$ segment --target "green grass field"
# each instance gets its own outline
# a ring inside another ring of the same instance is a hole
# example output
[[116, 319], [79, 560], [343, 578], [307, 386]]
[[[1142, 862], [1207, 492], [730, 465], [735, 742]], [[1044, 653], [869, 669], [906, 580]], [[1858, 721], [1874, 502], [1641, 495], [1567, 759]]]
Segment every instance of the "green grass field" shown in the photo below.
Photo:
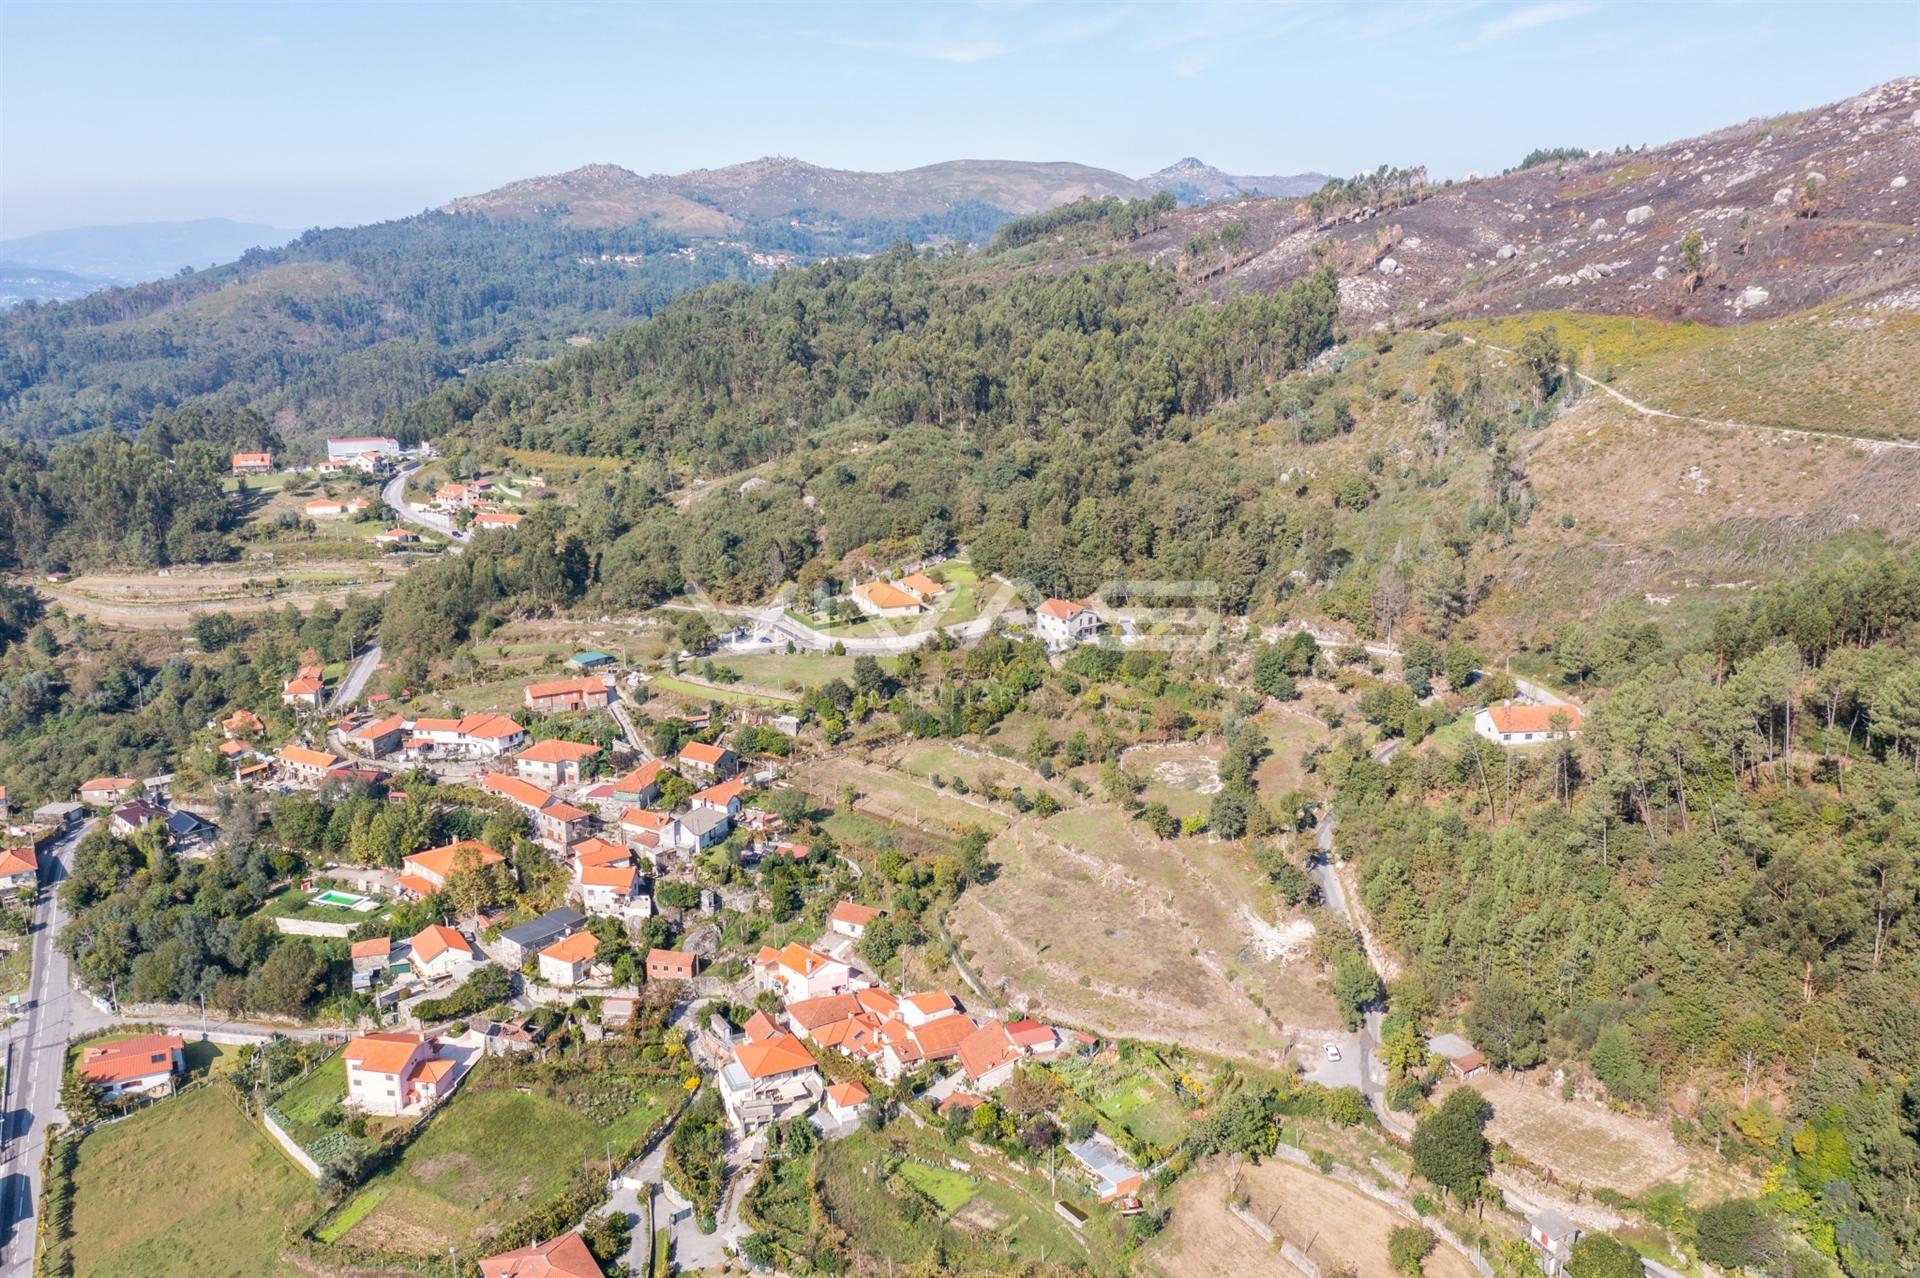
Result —
[[309, 1145], [327, 1130], [320, 1123], [321, 1117], [344, 1098], [346, 1091], [344, 1058], [336, 1053], [278, 1099], [274, 1106], [289, 1136], [303, 1146]]
[[281, 1239], [288, 1225], [300, 1223], [318, 1209], [313, 1182], [242, 1118], [232, 1102], [214, 1088], [202, 1088], [156, 1105], [89, 1135], [80, 1149], [73, 1220], [75, 1272], [93, 1278], [144, 1278], [164, 1274], [191, 1274], [207, 1278], [255, 1278], [299, 1272], [280, 1264]]
[[701, 703], [716, 701], [726, 705], [748, 706], [766, 709], [776, 709], [790, 705], [785, 700], [755, 695], [730, 688], [700, 686], [665, 674], [655, 674], [647, 686], [655, 692], [677, 696]]
[[963, 1207], [974, 1197], [974, 1184], [970, 1177], [954, 1170], [933, 1167], [919, 1162], [908, 1161], [901, 1164], [899, 1171], [901, 1178], [932, 1200], [944, 1216], [950, 1216]]
[[332, 1239], [355, 1246], [442, 1257], [450, 1244], [464, 1250], [487, 1228], [524, 1214], [560, 1193], [576, 1170], [605, 1157], [609, 1142], [617, 1153], [640, 1136], [665, 1112], [664, 1102], [652, 1096], [604, 1126], [546, 1094], [502, 1088], [475, 1088], [469, 1082], [410, 1144], [398, 1163], [374, 1178], [342, 1212], [322, 1226]]

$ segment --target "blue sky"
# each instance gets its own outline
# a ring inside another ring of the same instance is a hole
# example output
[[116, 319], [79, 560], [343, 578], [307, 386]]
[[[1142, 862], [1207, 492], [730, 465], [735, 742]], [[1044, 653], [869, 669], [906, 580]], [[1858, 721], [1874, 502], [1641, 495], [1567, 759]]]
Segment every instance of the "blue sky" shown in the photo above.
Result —
[[624, 5], [584, 3], [404, 4], [45, 4], [0, 0], [0, 238], [68, 225], [222, 215], [301, 228], [396, 217], [507, 181], [600, 160], [660, 173], [785, 153], [830, 166], [891, 169], [959, 157], [1077, 160], [1138, 176], [1191, 153], [1236, 173], [1353, 172], [1383, 163], [1425, 163], [1437, 177], [1503, 168], [1534, 146], [1656, 143], [1756, 116], [1825, 103], [1920, 68], [1920, 7], [1909, 0], [1874, 4], [1609, 4], [1588, 0], [1451, 3], [1070, 3]]

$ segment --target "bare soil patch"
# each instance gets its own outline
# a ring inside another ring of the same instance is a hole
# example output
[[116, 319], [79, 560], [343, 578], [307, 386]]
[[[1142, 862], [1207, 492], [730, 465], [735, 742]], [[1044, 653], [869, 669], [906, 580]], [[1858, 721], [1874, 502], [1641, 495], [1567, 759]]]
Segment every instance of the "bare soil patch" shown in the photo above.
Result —
[[1333, 1027], [1339, 1020], [1319, 978], [1302, 954], [1311, 926], [1281, 911], [1259, 885], [1242, 848], [1210, 839], [1156, 840], [1111, 807], [1092, 806], [1064, 812], [1043, 822], [1024, 817], [994, 842], [989, 852], [999, 868], [991, 881], [968, 889], [949, 918], [950, 931], [981, 980], [1000, 997], [1104, 1032], [1164, 1042], [1265, 1064], [1278, 1064], [1297, 1030]]
[[1564, 1100], [1529, 1076], [1480, 1075], [1470, 1084], [1489, 1101], [1494, 1113], [1486, 1129], [1491, 1140], [1504, 1141], [1523, 1156], [1551, 1170], [1559, 1180], [1587, 1190], [1603, 1186], [1634, 1196], [1656, 1183], [1680, 1175], [1693, 1159], [1661, 1124], [1616, 1112], [1587, 1100]]
[[[1248, 1210], [1282, 1237], [1302, 1248], [1326, 1273], [1343, 1264], [1352, 1264], [1359, 1278], [1397, 1278], [1387, 1256], [1387, 1240], [1392, 1228], [1413, 1222], [1346, 1185], [1290, 1163], [1269, 1159], [1258, 1166], [1240, 1165], [1236, 1189], [1248, 1198]], [[1295, 1274], [1277, 1250], [1228, 1208], [1229, 1170], [1218, 1164], [1181, 1182], [1176, 1206], [1168, 1227], [1146, 1254], [1149, 1265], [1166, 1278], [1242, 1278], [1249, 1274]], [[1425, 1261], [1424, 1278], [1477, 1278], [1467, 1259], [1442, 1242]]]

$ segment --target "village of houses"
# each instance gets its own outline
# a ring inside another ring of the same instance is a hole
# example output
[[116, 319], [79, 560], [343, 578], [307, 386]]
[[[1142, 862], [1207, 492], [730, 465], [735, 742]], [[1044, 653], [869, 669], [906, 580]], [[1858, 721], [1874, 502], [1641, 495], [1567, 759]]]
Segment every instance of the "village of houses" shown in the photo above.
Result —
[[[829, 1141], [860, 1131], [904, 1084], [929, 1120], [949, 1122], [988, 1102], [1024, 1067], [1114, 1058], [1114, 1044], [1070, 1026], [1005, 1014], [963, 989], [888, 989], [860, 948], [884, 908], [851, 891], [829, 903], [817, 935], [726, 954], [711, 915], [756, 910], [755, 891], [699, 886], [695, 858], [736, 835], [742, 865], [813, 858], [766, 799], [786, 784], [778, 757], [744, 757], [726, 743], [730, 717], [793, 734], [797, 720], [711, 705], [686, 717], [695, 737], [661, 758], [631, 732], [614, 748], [528, 729], [546, 718], [612, 710], [624, 699], [612, 656], [580, 651], [565, 676], [526, 682], [517, 715], [486, 710], [436, 717], [405, 711], [384, 693], [365, 697], [364, 708], [330, 720], [335, 691], [319, 662], [304, 662], [286, 678], [279, 699], [300, 725], [291, 739], [273, 742], [261, 713], [239, 706], [218, 723], [217, 755], [237, 785], [267, 794], [364, 788], [397, 796], [404, 777], [423, 774], [523, 814], [532, 840], [568, 877], [567, 903], [523, 922], [503, 921], [485, 900], [457, 915], [448, 888], [460, 875], [506, 867], [504, 851], [469, 837], [407, 854], [396, 867], [326, 866], [289, 889], [307, 904], [274, 917], [281, 932], [345, 941], [395, 904], [441, 900], [445, 914], [409, 935], [350, 940], [351, 985], [376, 1011], [338, 1047], [343, 1109], [372, 1118], [418, 1123], [454, 1098], [467, 1074], [488, 1057], [542, 1052], [540, 1009], [592, 1003], [595, 1033], [613, 1032], [666, 990], [675, 1030], [725, 1114], [731, 1182], [718, 1220], [697, 1220], [693, 1205], [655, 1174], [642, 1197], [648, 1230], [635, 1255], [662, 1229], [683, 1269], [735, 1264], [746, 1229], [739, 1210], [772, 1129], [802, 1119]], [[172, 777], [96, 777], [13, 829], [27, 838], [0, 854], [0, 887], [32, 892], [40, 880], [39, 848], [97, 821], [116, 836], [156, 838], [179, 857], [205, 856], [221, 841], [212, 814], [172, 803]], [[184, 1024], [80, 1047], [75, 1065], [109, 1103], [160, 1102], [185, 1081], [193, 1027]], [[1064, 1145], [1078, 1189], [1051, 1202], [1060, 1224], [1084, 1232], [1093, 1213], [1137, 1214], [1149, 1175], [1114, 1137], [1096, 1127]], [[852, 585], [846, 597], [867, 618], [910, 620], [938, 607], [949, 588], [938, 573], [916, 570]], [[576, 1230], [476, 1261], [486, 1278], [604, 1274]], [[1580, 730], [1574, 706], [1505, 705], [1480, 710], [1473, 730], [1500, 745], [1523, 746]], [[642, 980], [615, 983], [595, 926], [610, 920], [637, 936], [656, 915], [670, 916], [680, 945], [646, 950]], [[1098, 638], [1102, 617], [1089, 603], [1050, 598], [1031, 610], [1033, 632], [1057, 653]], [[402, 452], [392, 439], [331, 440], [324, 470], [390, 475]], [[520, 517], [497, 510], [487, 479], [442, 484], [431, 508], [510, 528]], [[511, 996], [486, 1013], [450, 1018], [426, 1015], [487, 972], [506, 974]], [[1549, 1274], [1579, 1231], [1560, 1214], [1539, 1212], [1533, 1238]], [[1482, 1073], [1485, 1061], [1457, 1035], [1440, 1035], [1431, 1046], [1460, 1078]], [[319, 1175], [314, 1159], [269, 1117], [264, 1126], [298, 1163]], [[271, 456], [235, 454], [235, 474], [268, 473]], [[352, 498], [312, 518], [355, 514]], [[835, 884], [859, 883], [852, 863]], [[753, 1009], [730, 1020], [722, 1007]], [[401, 526], [381, 537], [415, 537]]]

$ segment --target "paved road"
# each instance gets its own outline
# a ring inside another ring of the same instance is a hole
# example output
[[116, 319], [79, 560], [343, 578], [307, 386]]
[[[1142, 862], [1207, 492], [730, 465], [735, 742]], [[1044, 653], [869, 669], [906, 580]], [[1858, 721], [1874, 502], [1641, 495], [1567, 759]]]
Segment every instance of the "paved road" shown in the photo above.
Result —
[[381, 660], [382, 650], [378, 643], [369, 646], [354, 662], [336, 688], [328, 706], [330, 712], [342, 711], [354, 705], [359, 699], [365, 687]]
[[[1328, 1060], [1321, 1047], [1319, 1059], [1307, 1061], [1304, 1072], [1309, 1079], [1329, 1087], [1358, 1086], [1376, 1112], [1384, 1111], [1384, 1069], [1377, 1061], [1383, 1015], [1378, 1010], [1366, 1013], [1361, 1027], [1340, 1041], [1341, 1061]], [[1328, 908], [1351, 926], [1352, 922], [1344, 887], [1335, 871], [1333, 860], [1334, 817], [1323, 804], [1315, 830], [1316, 852], [1309, 870]]]
[[648, 745], [634, 723], [629, 710], [617, 694], [608, 707], [612, 716], [620, 727], [629, 746], [639, 754], [642, 764], [654, 758], [654, 753]]
[[5, 1108], [0, 1127], [6, 1142], [0, 1170], [0, 1278], [30, 1278], [35, 1240], [33, 1223], [41, 1189], [41, 1162], [48, 1124], [62, 1117], [58, 1103], [64, 1055], [69, 1038], [108, 1025], [111, 1020], [71, 983], [68, 959], [54, 943], [67, 918], [57, 899], [56, 886], [64, 877], [73, 851], [88, 827], [84, 827], [49, 847], [43, 887], [32, 914], [32, 969], [24, 1012], [9, 1032]]
[[418, 466], [401, 469], [382, 488], [382, 498], [401, 521], [435, 532], [452, 539], [454, 543], [448, 550], [456, 554], [463, 548], [464, 536], [456, 532], [449, 517], [435, 512], [416, 510], [407, 503], [405, 493], [407, 479], [417, 470]]

